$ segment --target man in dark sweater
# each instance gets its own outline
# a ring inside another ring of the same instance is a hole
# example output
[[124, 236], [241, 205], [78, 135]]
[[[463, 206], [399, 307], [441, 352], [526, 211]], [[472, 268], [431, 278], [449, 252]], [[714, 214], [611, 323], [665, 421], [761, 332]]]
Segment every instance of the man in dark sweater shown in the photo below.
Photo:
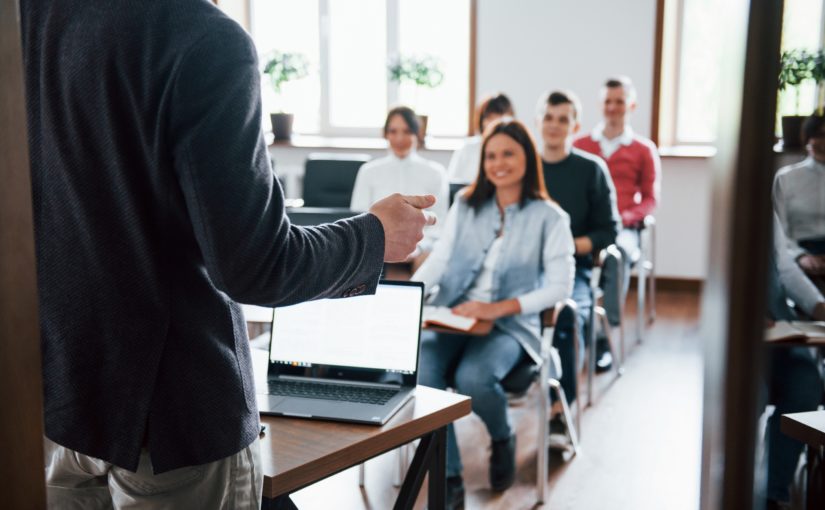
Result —
[[[572, 148], [573, 136], [579, 129], [580, 102], [571, 92], [554, 91], [546, 95], [540, 103], [539, 122], [543, 144], [542, 159], [544, 178], [549, 195], [568, 213], [575, 244], [576, 271], [572, 296], [578, 307], [577, 325], [559, 324], [554, 342], [560, 354], [563, 373], [561, 382], [569, 401], [575, 399], [576, 375], [579, 368], [575, 366], [572, 333], [574, 327], [578, 328], [580, 352], [584, 352], [584, 326], [587, 322], [592, 304], [590, 281], [594, 258], [604, 248], [613, 243], [620, 228], [620, 218], [617, 211], [615, 193], [608, 169], [604, 162], [599, 158]], [[610, 362], [602, 359], [602, 365]]]
[[113, 2], [106, 0], [67, 0], [59, 2], [21, 1], [21, 9], [42, 340], [47, 482], [51, 507], [91, 508], [119, 506], [186, 508], [258, 508], [262, 486], [258, 447], [259, 422], [245, 322], [237, 301], [275, 307], [323, 297], [345, 297], [375, 291], [383, 261], [402, 261], [414, 248], [429, 220], [420, 209], [433, 205], [433, 197], [391, 197], [375, 204], [367, 215], [308, 230], [290, 225], [284, 213], [283, 194], [273, 174], [262, 134], [258, 61], [254, 46], [244, 30], [205, 0]]

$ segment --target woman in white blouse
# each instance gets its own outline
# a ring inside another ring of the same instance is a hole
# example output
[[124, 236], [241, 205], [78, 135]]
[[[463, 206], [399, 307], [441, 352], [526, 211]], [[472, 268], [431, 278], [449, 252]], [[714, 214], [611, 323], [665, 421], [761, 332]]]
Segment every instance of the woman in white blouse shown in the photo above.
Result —
[[471, 183], [475, 181], [479, 170], [481, 155], [482, 134], [488, 125], [504, 116], [514, 117], [515, 115], [510, 99], [501, 92], [486, 98], [477, 106], [475, 114], [475, 126], [478, 131], [476, 135], [469, 138], [462, 147], [454, 153], [448, 166], [447, 174], [449, 182], [462, 183]]
[[[389, 155], [369, 162], [360, 167], [354, 186], [350, 208], [355, 211], [367, 211], [374, 202], [394, 193], [400, 193], [406, 195], [434, 195], [437, 203], [430, 209], [442, 222], [446, 214], [448, 207], [448, 187], [444, 167], [439, 163], [425, 159], [417, 154], [419, 126], [418, 117], [411, 108], [400, 106], [390, 110], [387, 115], [384, 127], [384, 136], [389, 144]], [[426, 227], [424, 232], [425, 238], [418, 246], [421, 251], [428, 252], [437, 237], [438, 225]]]

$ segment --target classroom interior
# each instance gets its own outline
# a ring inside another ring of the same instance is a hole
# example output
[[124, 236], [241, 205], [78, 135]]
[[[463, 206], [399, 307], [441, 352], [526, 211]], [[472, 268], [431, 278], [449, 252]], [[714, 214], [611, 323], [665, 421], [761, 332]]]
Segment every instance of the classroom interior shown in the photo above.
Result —
[[[814, 508], [824, 489], [809, 472], [822, 456], [822, 445], [799, 456], [785, 506], [766, 507], [767, 462], [766, 421], [774, 407], [766, 404], [765, 320], [767, 276], [772, 259], [772, 194], [777, 170], [809, 160], [811, 148], [783, 131], [783, 116], [808, 116], [825, 102], [825, 1], [630, 0], [626, 1], [468, 0], [214, 0], [215, 5], [244, 28], [255, 43], [260, 58], [264, 140], [293, 221], [315, 223], [301, 216], [303, 208], [323, 219], [347, 218], [353, 183], [326, 182], [307, 180], [310, 163], [335, 169], [388, 156], [384, 119], [389, 109], [402, 104], [425, 116], [426, 132], [417, 143], [416, 155], [435, 163], [445, 173], [469, 137], [479, 135], [477, 105], [492, 94], [504, 93], [512, 103], [513, 116], [529, 129], [541, 153], [544, 94], [551, 90], [573, 91], [581, 101], [578, 137], [603, 128], [605, 80], [628, 76], [635, 89], [635, 107], [627, 118], [633, 132], [655, 143], [660, 161], [656, 206], [641, 231], [641, 250], [634, 262], [618, 325], [590, 323], [610, 338], [613, 366], [597, 373], [589, 344], [577, 373], [578, 403], [569, 407], [571, 432], [544, 438], [537, 410], [545, 398], [543, 384], [529, 384], [522, 393], [508, 395], [508, 412], [517, 441], [515, 482], [505, 491], [491, 491], [488, 472], [491, 436], [476, 413], [455, 421], [467, 509], [675, 509]], [[297, 508], [380, 509], [393, 507], [416, 448], [412, 445], [394, 449], [290, 493]], [[1, 308], [0, 394], [17, 400], [21, 382], [19, 366], [37, 366], [38, 352], [24, 351], [9, 338], [35, 334], [20, 317], [20, 282], [9, 276], [34, 252], [17, 249], [18, 237], [0, 235]], [[820, 75], [778, 91], [780, 54], [800, 49], [819, 54]], [[251, 349], [266, 357], [270, 339], [272, 309], [244, 304]], [[0, 192], [0, 229], [21, 236], [13, 210], [27, 206], [12, 195], [19, 187]], [[401, 264], [384, 269], [387, 279], [410, 279], [417, 268]], [[276, 132], [271, 114], [292, 113], [290, 135]], [[2, 413], [4, 439], [21, 433], [19, 421]], [[402, 64], [416, 61], [425, 70], [420, 84], [405, 74]], [[294, 74], [265, 68], [269, 63], [284, 65], [285, 53], [293, 56]], [[21, 160], [6, 156], [1, 179], [7, 182]], [[37, 472], [43, 466], [24, 452], [11, 452]], [[821, 347], [809, 347], [821, 375], [825, 370]], [[428, 508], [426, 482], [412, 507]], [[2, 107], [3, 130], [14, 127], [11, 111]], [[0, 152], [11, 154], [16, 142], [0, 139]], [[2, 466], [0, 478], [19, 476]]]

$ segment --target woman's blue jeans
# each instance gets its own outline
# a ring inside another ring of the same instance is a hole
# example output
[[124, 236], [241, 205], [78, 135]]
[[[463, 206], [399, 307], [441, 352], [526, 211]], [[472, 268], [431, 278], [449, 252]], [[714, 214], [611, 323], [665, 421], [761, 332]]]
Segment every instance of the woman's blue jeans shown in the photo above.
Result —
[[[419, 384], [439, 389], [454, 388], [458, 393], [472, 397], [472, 411], [481, 418], [494, 442], [511, 437], [512, 429], [507, 410], [507, 397], [500, 383], [525, 354], [517, 340], [495, 328], [488, 336], [482, 337], [463, 335], [438, 334], [426, 331], [422, 333], [421, 356], [419, 367]], [[447, 427], [447, 477], [458, 476], [463, 471], [454, 428], [452, 424]]]

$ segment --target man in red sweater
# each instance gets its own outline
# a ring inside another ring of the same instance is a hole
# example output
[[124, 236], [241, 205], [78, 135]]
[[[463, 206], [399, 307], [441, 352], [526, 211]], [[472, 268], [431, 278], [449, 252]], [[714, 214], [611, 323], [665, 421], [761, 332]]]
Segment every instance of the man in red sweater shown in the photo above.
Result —
[[[635, 133], [629, 124], [630, 114], [636, 109], [636, 90], [629, 78], [623, 76], [606, 80], [602, 90], [602, 103], [603, 121], [598, 124], [589, 135], [582, 136], [573, 143], [575, 147], [599, 156], [606, 161], [616, 190], [618, 207], [624, 229], [617, 237], [616, 243], [623, 252], [625, 269], [622, 285], [622, 297], [626, 294], [629, 281], [631, 263], [639, 257], [639, 227], [645, 216], [652, 213], [657, 204], [660, 190], [661, 164], [655, 144], [650, 140]], [[611, 324], [617, 325], [619, 321], [619, 307], [616, 301], [615, 282], [605, 279], [605, 307]]]

